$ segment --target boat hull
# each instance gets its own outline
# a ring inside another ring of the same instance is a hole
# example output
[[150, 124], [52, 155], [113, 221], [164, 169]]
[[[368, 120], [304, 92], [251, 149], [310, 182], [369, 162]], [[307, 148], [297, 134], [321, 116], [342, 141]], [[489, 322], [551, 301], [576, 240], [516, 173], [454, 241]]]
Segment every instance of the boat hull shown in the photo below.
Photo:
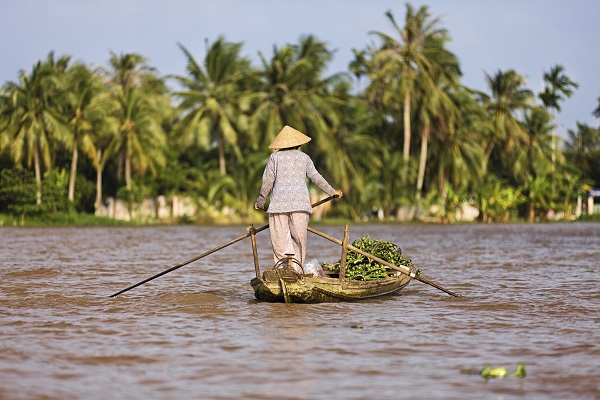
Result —
[[290, 269], [272, 269], [264, 272], [263, 277], [251, 279], [251, 284], [254, 290], [256, 298], [261, 301], [272, 302], [301, 303], [312, 303], [354, 301], [378, 297], [397, 293], [410, 283], [411, 278], [405, 274], [395, 275], [384, 279], [368, 281], [348, 280], [341, 280], [337, 278], [301, 275]]

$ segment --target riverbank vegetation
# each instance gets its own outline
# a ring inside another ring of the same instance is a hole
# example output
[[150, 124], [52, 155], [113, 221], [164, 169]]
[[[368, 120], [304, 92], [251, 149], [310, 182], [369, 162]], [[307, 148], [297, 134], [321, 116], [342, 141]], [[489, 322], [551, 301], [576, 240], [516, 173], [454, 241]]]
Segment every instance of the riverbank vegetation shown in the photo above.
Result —
[[[111, 54], [106, 66], [94, 67], [51, 52], [28, 71], [21, 71], [17, 81], [5, 83], [0, 91], [0, 212], [12, 224], [25, 224], [25, 220], [73, 222], [87, 220], [108, 224], [109, 219], [97, 219], [109, 198], [124, 200], [130, 213], [145, 199], [184, 197], [194, 201], [196, 213], [173, 216], [171, 222], [215, 221], [222, 217], [232, 221], [253, 221], [265, 218], [252, 207], [260, 187], [262, 173], [269, 155], [268, 146], [283, 125], [290, 125], [314, 138], [302, 150], [308, 153], [327, 180], [345, 192], [344, 200], [332, 203], [329, 217], [360, 221], [376, 217], [382, 220], [423, 220], [447, 223], [456, 221], [465, 204], [478, 211], [477, 220], [487, 222], [544, 220], [550, 215], [573, 219], [578, 196], [586, 200], [588, 190], [600, 186], [600, 128], [578, 123], [564, 138], [556, 133], [556, 114], [578, 87], [560, 64], [549, 66], [543, 76], [531, 78], [545, 82], [541, 92], [533, 92], [520, 72], [510, 69], [486, 73], [487, 91], [478, 92], [461, 83], [460, 59], [448, 49], [449, 34], [428, 8], [406, 5], [404, 21], [398, 21], [390, 10], [386, 15], [388, 25], [372, 33], [375, 45], [354, 50], [354, 59], [343, 73], [327, 74], [335, 53], [323, 41], [309, 34], [295, 43], [275, 47], [270, 54], [260, 53], [258, 66], [243, 55], [243, 43], [228, 42], [224, 36], [216, 38], [204, 55], [191, 53], [186, 44], [178, 44], [187, 69], [177, 76], [161, 76], [140, 53]], [[590, 112], [600, 118], [600, 103], [590, 105]]]

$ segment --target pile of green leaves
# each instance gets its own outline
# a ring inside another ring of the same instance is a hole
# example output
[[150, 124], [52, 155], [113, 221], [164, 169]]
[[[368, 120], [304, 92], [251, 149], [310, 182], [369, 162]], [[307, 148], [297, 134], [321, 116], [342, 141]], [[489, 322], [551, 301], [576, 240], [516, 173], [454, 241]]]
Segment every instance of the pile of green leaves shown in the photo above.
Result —
[[[384, 265], [372, 260], [367, 257], [352, 250], [348, 250], [346, 257], [346, 279], [363, 280], [374, 280], [387, 278], [388, 274]], [[390, 242], [376, 239], [371, 239], [368, 235], [364, 237], [356, 240], [351, 245], [357, 248], [397, 266], [403, 265], [409, 267], [413, 266], [411, 260], [402, 256], [400, 247]], [[339, 271], [340, 265], [340, 261], [330, 267]]]

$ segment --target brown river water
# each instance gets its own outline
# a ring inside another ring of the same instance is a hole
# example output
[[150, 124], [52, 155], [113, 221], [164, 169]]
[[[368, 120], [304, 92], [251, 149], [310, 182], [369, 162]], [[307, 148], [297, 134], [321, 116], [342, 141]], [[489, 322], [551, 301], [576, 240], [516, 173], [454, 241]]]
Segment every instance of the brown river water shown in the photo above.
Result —
[[[246, 227], [163, 226], [159, 227], [0, 228], [0, 399], [510, 399], [600, 399], [600, 223], [558, 223], [552, 224], [460, 225], [350, 225], [350, 241], [367, 235], [397, 243], [427, 279], [465, 297], [456, 298], [416, 280], [397, 295], [360, 302], [307, 305], [256, 302], [249, 282], [255, 275], [249, 238], [117, 296], [110, 295], [245, 234]], [[309, 233], [308, 258], [334, 262], [340, 257], [340, 246]], [[479, 374], [481, 368], [506, 366], [511, 374], [520, 362], [526, 366], [527, 376], [485, 380]], [[257, 234], [262, 269], [272, 266], [268, 230]], [[344, 226], [312, 226], [341, 240]]]

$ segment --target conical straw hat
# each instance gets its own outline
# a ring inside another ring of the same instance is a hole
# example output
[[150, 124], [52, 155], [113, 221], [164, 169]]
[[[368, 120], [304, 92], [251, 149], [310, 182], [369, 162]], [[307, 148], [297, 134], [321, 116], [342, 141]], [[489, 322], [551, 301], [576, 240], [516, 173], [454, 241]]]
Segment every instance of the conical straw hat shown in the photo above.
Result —
[[278, 134], [273, 141], [269, 146], [270, 149], [282, 149], [294, 147], [307, 143], [312, 139], [295, 129], [287, 125], [278, 133]]

